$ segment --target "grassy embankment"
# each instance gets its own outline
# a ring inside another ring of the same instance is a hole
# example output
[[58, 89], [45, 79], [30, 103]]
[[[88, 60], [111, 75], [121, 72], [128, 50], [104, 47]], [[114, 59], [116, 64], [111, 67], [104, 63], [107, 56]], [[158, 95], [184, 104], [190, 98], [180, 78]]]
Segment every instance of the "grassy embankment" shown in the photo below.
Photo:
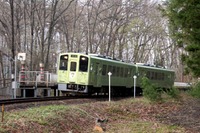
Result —
[[172, 125], [168, 125], [158, 119], [161, 116], [169, 112], [175, 111], [179, 106], [180, 102], [168, 97], [161, 103], [153, 102], [153, 103], [146, 99], [147, 98], [141, 97], [143, 98], [130, 98], [117, 101], [108, 102], [104, 102], [88, 103], [76, 105], [52, 105], [36, 107], [27, 108], [27, 109], [7, 111], [5, 112], [4, 121], [0, 125], [0, 132], [22, 132], [37, 133], [35, 132], [50, 133], [48, 132], [57, 133], [63, 132], [67, 133], [70, 132], [74, 133], [81, 132], [97, 132], [92, 130], [94, 129], [96, 119], [99, 118], [104, 119], [109, 121], [102, 123], [102, 127], [105, 128], [104, 132], [113, 133], [131, 133], [158, 132], [162, 133], [173, 132], [185, 132], [184, 128]]

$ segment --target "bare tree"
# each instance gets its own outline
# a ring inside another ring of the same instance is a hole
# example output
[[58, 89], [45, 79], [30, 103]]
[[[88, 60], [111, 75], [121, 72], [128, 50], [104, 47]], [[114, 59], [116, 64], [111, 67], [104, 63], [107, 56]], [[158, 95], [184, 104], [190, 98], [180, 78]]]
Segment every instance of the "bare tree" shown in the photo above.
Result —
[[49, 28], [47, 38], [48, 38], [47, 43], [47, 52], [46, 57], [45, 68], [47, 68], [48, 69], [49, 55], [51, 43], [52, 38], [54, 30], [54, 28], [58, 21], [59, 18], [60, 20], [60, 16], [69, 9], [69, 8], [74, 0], [70, 0], [67, 6], [68, 7], [66, 7], [58, 13], [56, 15], [57, 10], [58, 0], [53, 0], [52, 4], [52, 8], [50, 14], [51, 15], [50, 20]]
[[[11, 48], [12, 58], [15, 59], [15, 53], [16, 55], [15, 50], [16, 52], [15, 43], [15, 37], [14, 22], [14, 4], [13, 0], [9, 0], [10, 7], [11, 17]], [[13, 75], [14, 73], [14, 67], [12, 67], [13, 69], [12, 70]], [[14, 66], [14, 61], [13, 64], [12, 66]]]
[[9, 55], [14, 59], [14, 58], [18, 52], [27, 52], [27, 60], [30, 70], [37, 70], [40, 62], [44, 63], [46, 68], [50, 70], [53, 63], [49, 61], [55, 57], [51, 56], [59, 50], [62, 52], [75, 52], [94, 53], [117, 57], [128, 62], [135, 62], [154, 63], [171, 67], [175, 69], [179, 73], [176, 75], [182, 75], [183, 71], [177, 69], [183, 66], [180, 60], [180, 55], [183, 51], [173, 46], [173, 39], [168, 36], [167, 21], [161, 17], [159, 10], [157, 10], [158, 5], [158, 1], [138, 0], [140, 1], [126, 0], [117, 0], [113, 1], [107, 0], [56, 0], [42, 0], [38, 1], [34, 0], [21, 0], [17, 1], [9, 0], [9, 1], [0, 1], [0, 40], [2, 40]]

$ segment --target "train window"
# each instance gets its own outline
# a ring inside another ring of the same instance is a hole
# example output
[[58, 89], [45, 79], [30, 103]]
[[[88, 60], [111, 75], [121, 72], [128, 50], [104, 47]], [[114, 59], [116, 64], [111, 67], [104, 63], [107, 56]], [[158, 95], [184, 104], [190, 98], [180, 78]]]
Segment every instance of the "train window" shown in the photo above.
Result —
[[120, 74], [121, 78], [122, 76], [123, 78], [124, 70], [121, 66]]
[[158, 80], [163, 80], [161, 79], [162, 77], [162, 73], [159, 72], [158, 75]]
[[157, 80], [162, 80], [162, 73], [158, 73], [158, 77], [159, 79]]
[[128, 70], [128, 77], [131, 77], [131, 73], [132, 69], [130, 67]]
[[158, 80], [157, 73], [156, 71], [155, 74], [155, 80]]
[[74, 62], [71, 62], [70, 72], [71, 71], [76, 71], [76, 64], [78, 63]]
[[116, 74], [117, 77], [119, 77], [120, 71], [120, 67], [117, 67]]
[[108, 68], [108, 72], [109, 72], [113, 73], [112, 68], [113, 67], [109, 65]]
[[71, 55], [71, 57], [76, 58], [77, 58], [77, 55]]
[[60, 56], [60, 64], [59, 69], [62, 70], [67, 70], [68, 68], [68, 55], [64, 55]]
[[107, 66], [105, 65], [103, 65], [102, 74], [102, 75], [106, 75], [106, 74], [107, 70], [106, 72], [107, 68], [106, 70]]
[[146, 76], [149, 80], [150, 78], [150, 71], [147, 71], [147, 74]]
[[86, 72], [87, 72], [88, 68], [88, 57], [82, 56], [80, 56], [79, 67], [79, 71]]
[[164, 80], [165, 78], [165, 74], [163, 72], [161, 75], [161, 80]]
[[113, 66], [113, 76], [116, 76], [116, 68], [117, 67]]
[[153, 80], [154, 78], [154, 72], [151, 72], [151, 78], [149, 78]]
[[128, 68], [125, 68], [125, 72], [124, 77], [127, 77], [128, 75]]

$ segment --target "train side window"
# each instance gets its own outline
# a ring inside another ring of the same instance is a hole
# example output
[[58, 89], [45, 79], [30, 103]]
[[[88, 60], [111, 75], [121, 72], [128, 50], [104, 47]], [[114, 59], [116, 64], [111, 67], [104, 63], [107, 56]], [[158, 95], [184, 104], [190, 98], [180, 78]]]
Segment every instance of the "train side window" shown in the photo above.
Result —
[[162, 73], [161, 79], [164, 80], [165, 80], [165, 73]]
[[159, 80], [162, 80], [162, 73], [158, 73], [158, 76]]
[[74, 62], [71, 62], [70, 72], [71, 71], [76, 71], [76, 64], [78, 63]]
[[157, 73], [156, 71], [155, 74], [155, 80], [158, 80]]
[[124, 77], [127, 77], [128, 75], [128, 68], [125, 68], [125, 72]]
[[62, 70], [67, 70], [68, 68], [68, 55], [64, 55], [60, 56], [60, 64], [59, 69]]
[[79, 67], [79, 71], [86, 72], [87, 72], [88, 68], [88, 57], [82, 56], [80, 56]]
[[113, 66], [113, 76], [116, 76], [116, 68], [117, 67]]
[[119, 77], [120, 71], [120, 67], [117, 67], [116, 74], [117, 77]]
[[110, 64], [108, 67], [108, 72], [109, 72], [113, 73], [112, 68], [112, 66]]
[[160, 80], [160, 73], [158, 71], [157, 76], [157, 80]]
[[124, 70], [121, 66], [120, 73], [120, 77], [123, 77], [124, 71]]
[[107, 68], [107, 65], [103, 65], [102, 74], [102, 75], [106, 75], [106, 74], [107, 70], [106, 72]]
[[131, 73], [132, 69], [130, 67], [128, 70], [128, 77], [131, 77]]
[[149, 79], [153, 80], [154, 78], [154, 72], [151, 72], [151, 78]]
[[146, 76], [149, 80], [150, 78], [150, 71], [147, 71], [147, 74]]

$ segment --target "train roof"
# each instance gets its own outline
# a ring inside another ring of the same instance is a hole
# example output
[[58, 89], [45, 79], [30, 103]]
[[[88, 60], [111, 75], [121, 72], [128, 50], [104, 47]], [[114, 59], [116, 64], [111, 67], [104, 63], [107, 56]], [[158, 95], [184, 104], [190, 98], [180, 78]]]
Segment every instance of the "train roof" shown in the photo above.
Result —
[[125, 62], [122, 60], [115, 58], [113, 58], [108, 56], [100, 55], [93, 54], [89, 54], [90, 57], [95, 59], [99, 59], [105, 61], [109, 61], [110, 62], [123, 64], [131, 66], [136, 66], [136, 65], [132, 63], [133, 64]]
[[115, 58], [113, 58], [111, 57], [98, 54], [92, 54], [78, 53], [62, 53], [59, 55], [64, 55], [68, 54], [69, 55], [74, 55], [72, 54], [77, 55], [81, 55], [86, 56], [90, 58], [102, 60], [111, 62], [124, 64], [132, 66], [135, 66], [135, 64], [133, 64], [125, 62], [122, 60]]
[[136, 63], [136, 66], [139, 67], [145, 68], [154, 69], [161, 70], [174, 72], [174, 70], [168, 69], [162, 66], [155, 65], [142, 63]]
[[125, 61], [115, 58], [113, 58], [109, 56], [100, 55], [96, 54], [89, 54], [90, 57], [98, 58], [107, 60], [111, 61], [109, 60], [116, 61], [123, 62]]
[[62, 53], [59, 55], [63, 55], [67, 54], [71, 55], [73, 54], [86, 56], [88, 57], [102, 60], [107, 61], [118, 63], [129, 65], [131, 66], [140, 67], [152, 69], [162, 70], [174, 72], [173, 70], [165, 68], [165, 67], [155, 65], [142, 63], [129, 63], [125, 62], [122, 60], [115, 58], [113, 58], [111, 57], [98, 54], [93, 54], [77, 53]]

